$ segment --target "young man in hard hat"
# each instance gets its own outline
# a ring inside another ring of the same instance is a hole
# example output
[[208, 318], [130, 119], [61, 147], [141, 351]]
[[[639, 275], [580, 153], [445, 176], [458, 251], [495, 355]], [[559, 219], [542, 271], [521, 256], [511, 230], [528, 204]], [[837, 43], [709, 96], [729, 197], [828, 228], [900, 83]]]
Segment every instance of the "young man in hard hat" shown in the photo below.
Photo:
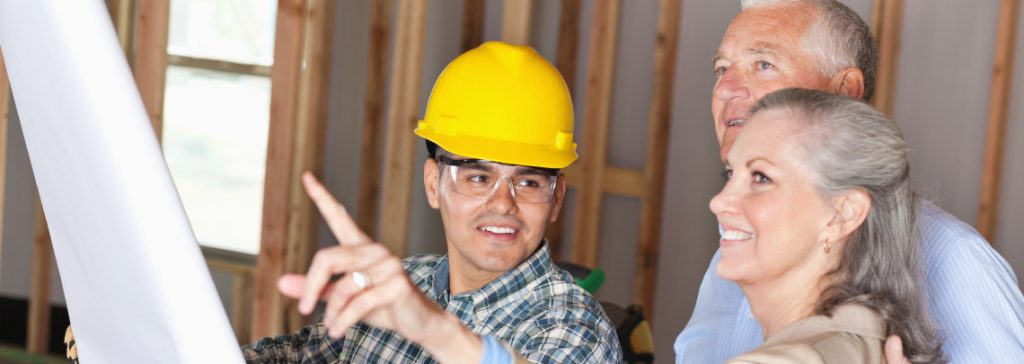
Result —
[[[497, 363], [518, 361], [593, 363], [621, 362], [621, 351], [615, 330], [596, 300], [573, 282], [571, 276], [553, 265], [543, 236], [546, 224], [557, 217], [566, 189], [561, 171], [577, 158], [573, 141], [573, 112], [569, 92], [556, 69], [529, 47], [489, 42], [454, 59], [441, 74], [429, 98], [426, 116], [414, 132], [425, 139], [430, 156], [423, 165], [424, 183], [429, 204], [440, 211], [445, 228], [448, 256], [416, 256], [400, 260], [360, 231], [344, 209], [308, 172], [302, 181], [340, 244], [317, 253], [306, 275], [287, 275], [278, 282], [282, 293], [299, 299], [298, 310], [309, 315], [318, 301], [327, 301], [323, 319], [293, 334], [260, 340], [242, 349], [248, 362], [389, 362]], [[331, 276], [345, 275], [332, 284]]]

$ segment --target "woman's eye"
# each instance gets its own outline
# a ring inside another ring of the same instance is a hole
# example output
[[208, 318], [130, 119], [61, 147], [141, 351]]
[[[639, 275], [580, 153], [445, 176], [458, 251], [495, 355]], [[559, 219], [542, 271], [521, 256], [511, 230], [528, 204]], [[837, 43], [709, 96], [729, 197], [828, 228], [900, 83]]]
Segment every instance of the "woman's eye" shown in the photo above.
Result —
[[758, 184], [763, 184], [770, 183], [771, 179], [762, 173], [760, 172], [754, 172], [753, 176], [754, 178], [754, 182]]
[[772, 69], [774, 66], [770, 63], [763, 61], [759, 61], [755, 63], [758, 70], [765, 71]]
[[733, 170], [731, 169], [726, 169], [722, 171], [722, 178], [726, 181], [730, 180], [733, 174]]

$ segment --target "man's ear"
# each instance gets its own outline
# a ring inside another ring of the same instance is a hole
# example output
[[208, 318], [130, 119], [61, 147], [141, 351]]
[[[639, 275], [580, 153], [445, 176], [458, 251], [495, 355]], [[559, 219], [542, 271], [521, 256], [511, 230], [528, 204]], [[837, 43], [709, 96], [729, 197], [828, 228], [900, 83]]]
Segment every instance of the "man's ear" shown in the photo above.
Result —
[[553, 201], [553, 205], [549, 221], [554, 222], [558, 219], [561, 207], [562, 207], [567, 188], [566, 185], [567, 184], [565, 174], [560, 173], [557, 179], [555, 192], [552, 197]]
[[858, 100], [862, 99], [864, 95], [864, 78], [863, 73], [859, 68], [851, 67], [842, 70], [833, 76], [830, 82], [829, 86], [833, 93], [846, 96]]
[[844, 241], [858, 228], [863, 224], [872, 206], [872, 201], [868, 192], [861, 189], [851, 189], [832, 199], [832, 204], [836, 214], [828, 224], [829, 235], [832, 235], [830, 241]]
[[435, 209], [439, 209], [440, 191], [439, 179], [440, 173], [440, 167], [434, 159], [429, 158], [424, 162], [423, 171], [424, 184], [427, 200], [430, 206]]

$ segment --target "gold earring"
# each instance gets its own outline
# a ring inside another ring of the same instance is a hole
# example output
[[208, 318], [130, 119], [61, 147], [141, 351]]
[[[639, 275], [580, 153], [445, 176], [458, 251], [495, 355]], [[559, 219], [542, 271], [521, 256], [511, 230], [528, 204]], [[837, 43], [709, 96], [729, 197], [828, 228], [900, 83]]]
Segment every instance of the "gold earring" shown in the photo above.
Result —
[[829, 254], [832, 246], [830, 241], [827, 239], [826, 239], [823, 245], [824, 247], [824, 252], [825, 254]]

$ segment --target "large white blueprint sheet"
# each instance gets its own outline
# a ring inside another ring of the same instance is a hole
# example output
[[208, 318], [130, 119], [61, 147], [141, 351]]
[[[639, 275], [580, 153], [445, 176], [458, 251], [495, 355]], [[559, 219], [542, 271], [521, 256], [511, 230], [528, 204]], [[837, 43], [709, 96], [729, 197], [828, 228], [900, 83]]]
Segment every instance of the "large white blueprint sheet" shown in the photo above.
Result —
[[242, 357], [178, 197], [102, 0], [0, 0], [0, 47], [4, 55], [29, 154], [50, 232], [82, 363], [239, 363]]

